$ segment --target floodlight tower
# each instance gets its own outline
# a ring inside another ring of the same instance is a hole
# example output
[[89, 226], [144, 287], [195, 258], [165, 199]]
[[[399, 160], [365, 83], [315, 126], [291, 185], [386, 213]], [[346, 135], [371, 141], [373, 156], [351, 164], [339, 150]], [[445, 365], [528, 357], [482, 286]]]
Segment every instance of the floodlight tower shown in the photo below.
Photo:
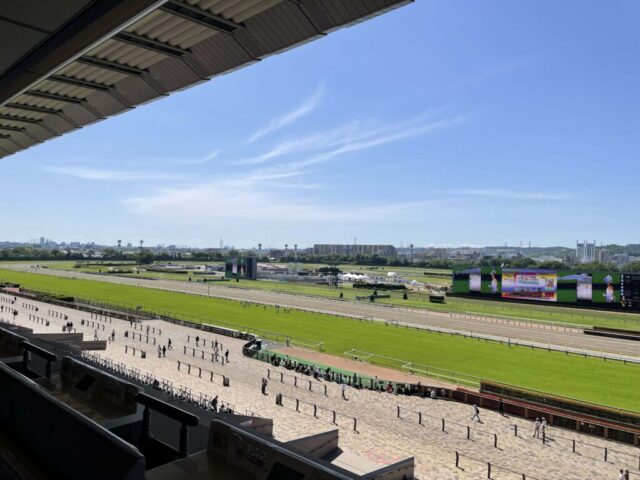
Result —
[[410, 245], [410, 263], [413, 264], [413, 250], [414, 246], [412, 242]]
[[121, 245], [122, 247], [122, 242], [121, 240], [117, 240], [118, 249], [120, 257], [121, 255], [122, 257], [122, 250]]
[[258, 245], [258, 258], [262, 257], [261, 256], [262, 245], [260, 242]]
[[289, 256], [288, 255], [288, 244], [285, 244], [285, 257]]
[[296, 265], [298, 261], [297, 258], [297, 251], [298, 245], [296, 244], [294, 244], [294, 251], [295, 261]]
[[139, 241], [140, 245], [140, 250], [144, 249], [143, 248], [143, 246], [144, 240], [141, 240]]

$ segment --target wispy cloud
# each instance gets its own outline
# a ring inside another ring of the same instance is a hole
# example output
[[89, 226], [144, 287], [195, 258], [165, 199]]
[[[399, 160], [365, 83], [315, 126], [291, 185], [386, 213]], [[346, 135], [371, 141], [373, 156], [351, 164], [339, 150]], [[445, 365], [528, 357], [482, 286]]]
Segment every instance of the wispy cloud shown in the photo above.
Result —
[[283, 115], [272, 119], [263, 127], [255, 132], [249, 139], [249, 144], [269, 134], [288, 126], [317, 109], [324, 94], [324, 85], [320, 84], [310, 97], [295, 109]]
[[46, 170], [52, 173], [88, 180], [107, 181], [163, 181], [185, 179], [186, 175], [179, 173], [171, 173], [144, 171], [126, 171], [116, 170], [94, 169], [76, 166], [61, 166], [57, 167], [49, 167]]
[[328, 205], [324, 202], [298, 198], [291, 199], [279, 194], [280, 188], [272, 189], [263, 187], [239, 189], [215, 182], [211, 182], [182, 188], [170, 188], [162, 189], [151, 195], [128, 198], [124, 202], [134, 213], [149, 217], [179, 219], [184, 222], [201, 222], [205, 220], [250, 220], [262, 222], [278, 222], [320, 225], [388, 223], [414, 215], [416, 210], [434, 203], [429, 201], [355, 205], [347, 209], [340, 205]]
[[414, 137], [425, 135], [454, 126], [465, 120], [466, 114], [454, 117], [423, 123], [407, 124], [384, 127], [359, 136], [352, 136], [348, 142], [342, 144], [336, 148], [315, 154], [308, 158], [265, 168], [264, 172], [295, 172], [311, 166], [328, 162], [342, 155], [371, 149]]
[[362, 128], [361, 122], [352, 122], [340, 127], [295, 138], [291, 138], [284, 141], [263, 153], [250, 157], [234, 161], [235, 164], [242, 165], [254, 165], [264, 163], [277, 158], [296, 153], [312, 151], [316, 151], [324, 148], [328, 148], [347, 141], [357, 135], [359, 130]]
[[148, 164], [156, 165], [160, 164], [165, 165], [198, 165], [205, 164], [219, 156], [221, 150], [212, 150], [203, 156], [195, 157], [154, 157], [148, 156], [135, 158], [127, 162], [130, 165], [150, 165]]
[[507, 190], [499, 189], [463, 189], [461, 190], [447, 190], [440, 192], [443, 193], [468, 196], [491, 197], [514, 199], [541, 200], [557, 201], [568, 200], [572, 198], [571, 194], [534, 191], [530, 192], [524, 191]]
[[284, 141], [264, 153], [233, 162], [237, 164], [253, 165], [266, 163], [291, 154], [310, 153], [311, 157], [307, 159], [290, 163], [289, 167], [295, 168], [324, 162], [343, 154], [369, 149], [405, 139], [426, 134], [438, 129], [443, 129], [457, 124], [464, 120], [468, 115], [463, 115], [436, 120], [439, 111], [423, 114], [403, 122], [378, 125], [371, 121], [354, 121], [340, 127], [325, 131]]
[[436, 121], [423, 124], [410, 128], [399, 130], [390, 130], [385, 132], [381, 131], [374, 135], [369, 135], [365, 138], [347, 143], [336, 149], [321, 154], [306, 161], [296, 162], [296, 167], [301, 167], [324, 162], [341, 155], [348, 153], [366, 150], [392, 143], [402, 140], [427, 134], [437, 130], [444, 129], [456, 125], [466, 117], [462, 116], [452, 118]]

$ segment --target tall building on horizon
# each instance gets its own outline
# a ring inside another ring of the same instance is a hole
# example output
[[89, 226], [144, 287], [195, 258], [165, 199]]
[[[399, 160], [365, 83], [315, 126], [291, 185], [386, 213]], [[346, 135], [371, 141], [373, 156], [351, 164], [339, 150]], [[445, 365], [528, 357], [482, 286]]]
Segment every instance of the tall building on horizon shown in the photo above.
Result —
[[313, 255], [347, 255], [351, 256], [360, 254], [361, 255], [373, 255], [375, 254], [386, 257], [397, 256], [397, 250], [393, 245], [359, 244], [353, 243], [355, 244], [314, 244], [313, 251]]
[[576, 243], [576, 261], [579, 263], [590, 263], [595, 262], [596, 258], [596, 242], [590, 243], [589, 244], [586, 240], [582, 243], [578, 241]]

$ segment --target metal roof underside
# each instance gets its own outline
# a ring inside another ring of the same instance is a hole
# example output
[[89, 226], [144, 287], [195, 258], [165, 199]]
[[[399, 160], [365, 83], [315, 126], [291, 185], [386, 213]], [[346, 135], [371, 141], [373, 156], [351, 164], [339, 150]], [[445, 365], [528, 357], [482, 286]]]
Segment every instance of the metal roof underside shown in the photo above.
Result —
[[0, 0], [0, 158], [134, 107], [234, 70], [327, 34], [333, 30], [356, 23], [408, 3], [413, 0], [69, 0], [53, 2], [49, 0]]

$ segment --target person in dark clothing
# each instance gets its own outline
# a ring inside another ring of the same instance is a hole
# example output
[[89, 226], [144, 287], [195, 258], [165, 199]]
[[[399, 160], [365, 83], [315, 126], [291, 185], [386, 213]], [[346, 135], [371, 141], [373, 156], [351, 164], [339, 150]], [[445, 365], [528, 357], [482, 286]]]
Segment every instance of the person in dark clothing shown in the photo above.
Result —
[[227, 349], [225, 353], [225, 357], [227, 364], [229, 361], [229, 350]]
[[213, 411], [216, 412], [218, 411], [218, 397], [217, 395], [212, 399], [211, 404], [211, 406]]
[[473, 408], [473, 415], [471, 419], [472, 421], [475, 420], [479, 423], [482, 423], [480, 419], [480, 411], [478, 407], [474, 403]]
[[498, 411], [501, 416], [503, 416], [505, 415], [504, 410], [504, 403], [502, 399], [500, 397], [499, 402]]
[[267, 386], [267, 382], [268, 383], [266, 378], [262, 378], [262, 380], [261, 391], [263, 395], [267, 395], [266, 390]]

